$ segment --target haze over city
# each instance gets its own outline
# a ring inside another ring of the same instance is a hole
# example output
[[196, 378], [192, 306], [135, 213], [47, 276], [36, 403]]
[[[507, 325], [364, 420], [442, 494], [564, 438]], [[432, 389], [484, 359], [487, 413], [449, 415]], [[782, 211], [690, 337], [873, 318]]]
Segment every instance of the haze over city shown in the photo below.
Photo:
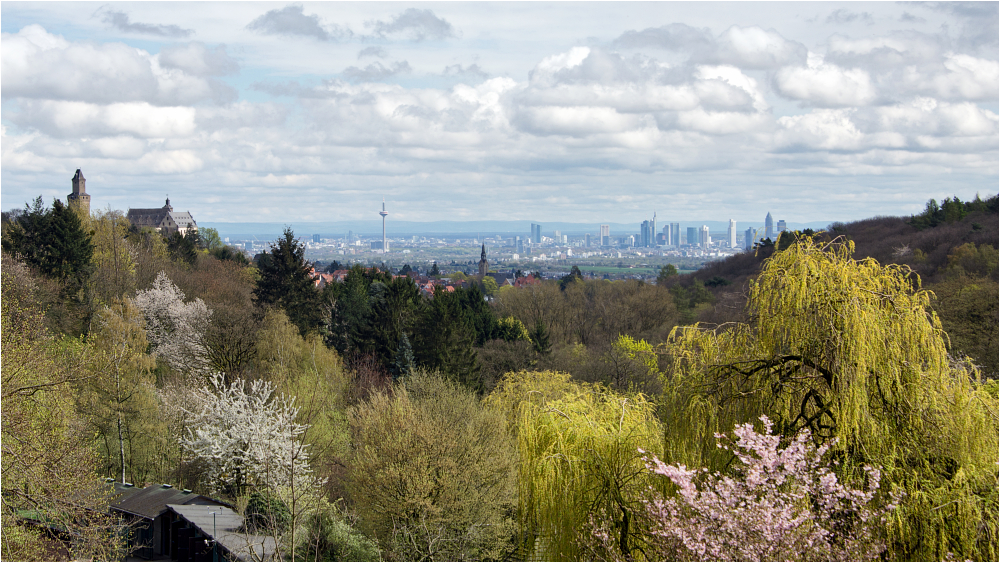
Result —
[[929, 198], [996, 194], [998, 167], [997, 3], [742, 2], [738, 3], [190, 3], [3, 2], [2, 7], [2, 209], [18, 207], [38, 196], [64, 198], [75, 168], [86, 171], [95, 208], [156, 208], [167, 197], [204, 223], [376, 221], [383, 196], [393, 221], [542, 221], [601, 224], [642, 222], [655, 209], [664, 220], [761, 222], [767, 211], [795, 223], [918, 213]]

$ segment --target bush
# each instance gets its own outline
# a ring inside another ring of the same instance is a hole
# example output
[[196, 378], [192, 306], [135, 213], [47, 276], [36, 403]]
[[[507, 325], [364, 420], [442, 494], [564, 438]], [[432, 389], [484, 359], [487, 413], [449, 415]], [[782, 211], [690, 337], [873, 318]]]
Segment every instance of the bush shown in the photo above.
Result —
[[308, 515], [305, 520], [305, 538], [296, 550], [295, 559], [318, 561], [381, 561], [381, 554], [376, 542], [355, 529], [334, 505], [326, 504], [318, 510]]
[[286, 504], [278, 498], [265, 492], [256, 491], [250, 494], [244, 514], [245, 526], [248, 531], [275, 535], [286, 530], [291, 520], [291, 514]]

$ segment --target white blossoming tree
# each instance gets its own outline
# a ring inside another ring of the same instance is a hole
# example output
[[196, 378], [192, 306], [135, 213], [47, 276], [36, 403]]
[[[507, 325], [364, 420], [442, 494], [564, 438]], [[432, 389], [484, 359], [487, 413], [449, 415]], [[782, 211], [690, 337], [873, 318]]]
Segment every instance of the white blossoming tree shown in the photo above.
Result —
[[203, 339], [212, 312], [200, 298], [184, 303], [185, 294], [169, 279], [165, 272], [160, 272], [153, 284], [149, 289], [138, 292], [134, 301], [144, 315], [146, 322], [147, 338], [153, 348], [154, 356], [160, 357], [173, 369], [183, 374], [204, 375], [208, 373], [209, 366], [208, 355]]
[[242, 494], [248, 486], [263, 487], [275, 490], [303, 485], [312, 478], [307, 447], [300, 439], [309, 426], [295, 422], [299, 409], [294, 406], [294, 398], [287, 398], [283, 395], [274, 396], [275, 386], [270, 382], [259, 380], [247, 383], [237, 377], [227, 385], [220, 373], [210, 375], [210, 384], [194, 391], [193, 403], [201, 407], [200, 412], [188, 411], [187, 435], [180, 438], [180, 444], [187, 453], [206, 463], [210, 480], [216, 489]]

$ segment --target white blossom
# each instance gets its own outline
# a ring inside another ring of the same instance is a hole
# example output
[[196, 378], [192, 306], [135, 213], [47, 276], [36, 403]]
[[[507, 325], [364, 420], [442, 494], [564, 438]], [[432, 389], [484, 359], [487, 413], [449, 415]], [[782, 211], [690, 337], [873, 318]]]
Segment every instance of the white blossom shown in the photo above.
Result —
[[212, 312], [200, 298], [184, 303], [185, 294], [173, 284], [165, 272], [160, 272], [150, 289], [139, 291], [134, 301], [143, 313], [146, 321], [147, 338], [152, 346], [153, 355], [164, 359], [171, 368], [186, 374], [207, 374], [209, 365], [207, 352], [203, 339]]
[[179, 442], [186, 452], [207, 463], [210, 480], [218, 487], [241, 487], [245, 485], [260, 485], [272, 488], [281, 488], [303, 484], [310, 475], [307, 446], [298, 439], [310, 427], [294, 422], [299, 409], [294, 406], [294, 397], [274, 396], [275, 387], [272, 383], [260, 380], [247, 383], [237, 378], [227, 385], [221, 374], [216, 373], [211, 376], [211, 385], [196, 390], [191, 402], [201, 405], [200, 413], [185, 411], [188, 416], [187, 434]]

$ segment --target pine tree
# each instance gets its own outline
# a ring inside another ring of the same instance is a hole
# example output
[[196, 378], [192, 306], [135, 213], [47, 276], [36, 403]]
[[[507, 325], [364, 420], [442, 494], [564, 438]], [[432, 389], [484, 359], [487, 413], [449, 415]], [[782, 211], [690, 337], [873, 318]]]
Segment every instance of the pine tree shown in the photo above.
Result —
[[412, 374], [414, 369], [414, 358], [412, 348], [409, 340], [406, 334], [402, 333], [399, 340], [391, 369], [392, 376], [394, 381]]
[[291, 229], [286, 227], [283, 235], [271, 248], [270, 252], [261, 256], [258, 265], [260, 279], [253, 294], [260, 303], [281, 307], [303, 335], [319, 328], [325, 316], [321, 303], [320, 295], [312, 280], [310, 263], [305, 260], [305, 246], [296, 240]]
[[90, 234], [85, 231], [78, 215], [59, 200], [55, 200], [51, 209], [45, 208], [40, 196], [16, 220], [2, 244], [4, 250], [17, 255], [25, 262], [38, 268], [44, 274], [65, 282], [67, 294], [72, 294], [81, 289], [92, 271], [91, 259], [94, 252]]

